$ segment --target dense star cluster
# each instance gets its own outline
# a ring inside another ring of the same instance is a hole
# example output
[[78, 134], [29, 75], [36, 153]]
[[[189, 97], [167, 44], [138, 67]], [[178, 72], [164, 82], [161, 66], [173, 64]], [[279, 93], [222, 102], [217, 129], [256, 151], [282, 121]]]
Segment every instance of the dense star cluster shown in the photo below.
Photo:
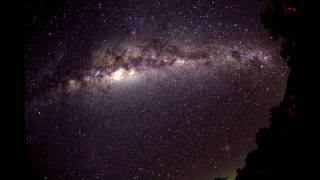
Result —
[[111, 85], [119, 81], [130, 79], [149, 70], [159, 71], [160, 74], [165, 69], [170, 68], [176, 71], [179, 69], [192, 66], [204, 66], [212, 69], [227, 65], [234, 66], [239, 70], [242, 69], [254, 68], [254, 66], [260, 66], [257, 68], [262, 68], [265, 66], [272, 69], [272, 56], [268, 51], [264, 51], [257, 49], [253, 50], [236, 48], [237, 50], [215, 44], [207, 44], [183, 46], [182, 44], [174, 45], [166, 40], [157, 38], [145, 43], [141, 42], [139, 43], [130, 41], [130, 39], [116, 46], [109, 44], [93, 52], [92, 63], [89, 69], [87, 68], [83, 70], [73, 79], [66, 79], [64, 84], [60, 84], [60, 91], [68, 92], [85, 88], [107, 87], [111, 88]]
[[[254, 147], [255, 134], [258, 129], [267, 125], [269, 109], [280, 101], [283, 96], [288, 71], [278, 53], [278, 45], [273, 43], [260, 23], [259, 14], [265, 7], [264, 2], [250, 0], [228, 1], [171, 0], [157, 1], [144, 0], [90, 1], [75, 1], [69, 0], [45, 7], [32, 15], [29, 32], [30, 37], [25, 56], [26, 72], [25, 84], [26, 88], [25, 115], [26, 124], [25, 139], [32, 165], [32, 170], [35, 175], [45, 179], [209, 179], [219, 176], [233, 177], [235, 168], [242, 167], [246, 153]], [[36, 5], [31, 4], [27, 7], [33, 12]]]

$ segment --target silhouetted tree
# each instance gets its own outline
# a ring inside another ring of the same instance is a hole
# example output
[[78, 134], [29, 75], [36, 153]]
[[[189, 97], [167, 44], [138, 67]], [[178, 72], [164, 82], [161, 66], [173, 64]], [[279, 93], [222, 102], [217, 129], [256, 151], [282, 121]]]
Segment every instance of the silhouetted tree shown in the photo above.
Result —
[[305, 30], [310, 26], [307, 24], [308, 20], [309, 5], [307, 1], [301, 0], [272, 0], [266, 11], [261, 14], [261, 19], [265, 26], [270, 32], [272, 37], [277, 40], [281, 40], [281, 45], [282, 49], [280, 53], [282, 57], [287, 60], [287, 64], [291, 69], [288, 80], [286, 92], [283, 101], [277, 106], [271, 109], [270, 126], [259, 130], [256, 136], [256, 140], [257, 148], [249, 153], [246, 158], [245, 165], [242, 169], [237, 170], [236, 180], [242, 180], [255, 179], [259, 180], [282, 179], [297, 179], [301, 173], [302, 165], [298, 162], [301, 162], [303, 155], [301, 154], [304, 148], [301, 133], [302, 119], [299, 115], [301, 108], [300, 101], [302, 93], [297, 89], [302, 81], [297, 78], [303, 75], [301, 68], [304, 64], [305, 55], [308, 53], [306, 37], [309, 33]]

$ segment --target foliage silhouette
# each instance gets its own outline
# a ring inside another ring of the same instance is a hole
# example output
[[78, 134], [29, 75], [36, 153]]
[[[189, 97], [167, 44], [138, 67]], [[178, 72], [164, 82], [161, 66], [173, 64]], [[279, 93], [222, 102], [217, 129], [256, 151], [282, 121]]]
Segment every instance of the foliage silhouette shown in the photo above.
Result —
[[302, 162], [305, 155], [303, 152], [306, 148], [302, 132], [303, 120], [305, 119], [303, 111], [305, 107], [302, 100], [304, 95], [300, 89], [305, 82], [304, 74], [302, 70], [305, 66], [305, 59], [309, 59], [310, 53], [308, 40], [313, 39], [306, 36], [312, 36], [308, 29], [312, 24], [308, 24], [312, 18], [310, 14], [312, 6], [309, 1], [299, 0], [272, 0], [264, 13], [260, 14], [262, 22], [269, 31], [272, 37], [276, 40], [280, 40], [282, 49], [280, 53], [281, 57], [287, 61], [287, 64], [290, 69], [290, 73], [288, 78], [286, 91], [283, 99], [281, 103], [271, 109], [270, 124], [269, 128], [263, 128], [259, 130], [256, 136], [256, 142], [257, 148], [249, 153], [246, 158], [244, 168], [235, 170], [237, 173], [236, 180], [248, 180], [293, 179], [306, 179], [302, 173], [303, 166]]

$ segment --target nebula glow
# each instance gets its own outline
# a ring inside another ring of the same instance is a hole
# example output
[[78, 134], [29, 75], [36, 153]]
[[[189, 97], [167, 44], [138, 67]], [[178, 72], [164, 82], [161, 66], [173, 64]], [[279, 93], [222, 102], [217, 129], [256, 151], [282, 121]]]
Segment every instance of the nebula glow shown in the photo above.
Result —
[[[144, 71], [153, 70], [159, 70], [160, 72], [164, 69], [171, 67], [179, 69], [183, 66], [195, 66], [211, 68], [222, 66], [238, 66], [243, 69], [247, 69], [254, 66], [258, 66], [262, 68], [265, 66], [271, 68], [275, 65], [272, 64], [272, 55], [269, 51], [246, 49], [238, 49], [236, 50], [225, 46], [212, 44], [203, 44], [199, 46], [192, 45], [188, 46], [181, 46], [180, 43], [174, 44], [167, 40], [155, 38], [146, 42], [134, 43], [127, 40], [115, 47], [111, 44], [107, 44], [94, 52], [91, 60], [92, 64], [89, 70], [81, 70], [83, 75], [73, 79], [69, 79], [66, 84], [60, 84], [59, 88], [64, 87], [65, 91], [69, 89], [78, 90], [82, 88], [108, 87], [109, 88], [115, 83], [120, 81], [127, 80], [132, 76], [143, 73]], [[109, 49], [117, 49], [117, 52], [113, 51], [109, 51]]]

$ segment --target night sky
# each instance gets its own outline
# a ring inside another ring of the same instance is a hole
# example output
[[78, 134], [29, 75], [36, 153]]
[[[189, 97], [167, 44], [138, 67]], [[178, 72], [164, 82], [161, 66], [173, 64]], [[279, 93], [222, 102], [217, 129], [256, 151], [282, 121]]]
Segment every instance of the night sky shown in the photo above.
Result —
[[112, 180], [149, 179], [210, 180], [218, 176], [233, 178], [235, 170], [243, 166], [246, 154], [255, 147], [255, 136], [257, 129], [268, 126], [270, 108], [279, 103], [284, 94], [288, 71], [284, 61], [279, 56], [279, 44], [273, 41], [260, 22], [259, 13], [265, 9], [266, 5], [265, 1], [243, 0], [216, 0], [212, 1], [196, 0], [117, 0], [109, 1], [87, 0], [67, 0], [57, 2], [49, 6], [39, 3], [28, 4], [28, 8], [32, 15], [27, 33], [29, 39], [25, 55], [25, 142], [30, 152], [29, 157], [32, 161], [33, 173], [43, 179], [108, 179]]

